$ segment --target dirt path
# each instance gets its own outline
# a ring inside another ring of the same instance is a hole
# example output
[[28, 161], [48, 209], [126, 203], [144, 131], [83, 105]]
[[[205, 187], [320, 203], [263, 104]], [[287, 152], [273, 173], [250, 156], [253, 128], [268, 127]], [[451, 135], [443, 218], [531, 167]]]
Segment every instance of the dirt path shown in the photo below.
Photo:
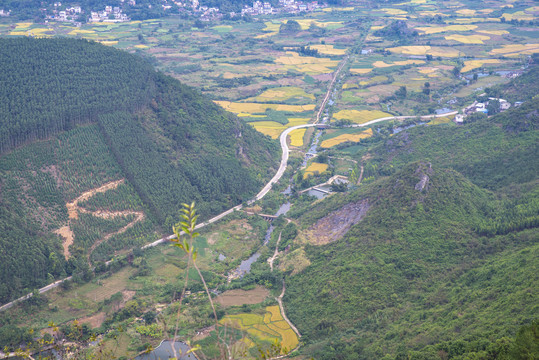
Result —
[[105, 242], [114, 235], [121, 234], [137, 223], [143, 220], [145, 216], [143, 212], [127, 210], [123, 211], [108, 211], [104, 210], [90, 211], [84, 208], [78, 206], [79, 202], [87, 200], [99, 193], [104, 193], [110, 190], [116, 189], [119, 185], [124, 183], [125, 179], [113, 181], [96, 188], [92, 189], [85, 192], [71, 202], [66, 204], [69, 217], [68, 224], [55, 231], [55, 233], [61, 235], [64, 239], [63, 245], [64, 255], [67, 260], [70, 257], [69, 246], [73, 243], [74, 235], [70, 225], [72, 219], [78, 219], [79, 213], [84, 213], [105, 219], [112, 219], [118, 217], [123, 217], [131, 215], [135, 215], [135, 219], [128, 224], [117, 231], [109, 234], [95, 242], [88, 251], [87, 260], [91, 267], [90, 257], [92, 253], [101, 243]]
[[284, 307], [282, 302], [282, 298], [284, 297], [286, 289], [285, 282], [283, 278], [283, 286], [282, 291], [279, 297], [276, 298], [279, 304], [281, 314], [283, 318], [289, 325], [292, 328], [300, 339], [301, 335], [299, 331], [287, 317], [285, 313]]
[[276, 244], [275, 251], [272, 257], [267, 260], [270, 266], [271, 270], [272, 272], [273, 270], [273, 265], [274, 261], [278, 255], [279, 254], [278, 247], [279, 249], [279, 244], [281, 240], [282, 230], [279, 234], [279, 236]]

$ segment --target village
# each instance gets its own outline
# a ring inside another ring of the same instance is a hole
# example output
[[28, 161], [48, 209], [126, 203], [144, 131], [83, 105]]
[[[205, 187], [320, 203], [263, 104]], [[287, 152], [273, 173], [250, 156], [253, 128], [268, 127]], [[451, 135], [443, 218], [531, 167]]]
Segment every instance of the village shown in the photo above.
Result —
[[[235, 18], [247, 16], [269, 15], [276, 14], [296, 14], [317, 11], [327, 6], [327, 4], [321, 4], [317, 1], [311, 1], [307, 2], [292, 0], [279, 0], [279, 7], [274, 7], [268, 2], [254, 1], [252, 6], [244, 6], [241, 12], [229, 12], [225, 14], [217, 7], [200, 6], [199, 0], [183, 1], [163, 0], [161, 6], [163, 11], [173, 13], [173, 9], [179, 13], [185, 13], [198, 18], [203, 21], [216, 21], [225, 18]], [[42, 11], [46, 22], [50, 21], [69, 22], [79, 26], [83, 23], [104, 22], [126, 22], [132, 20], [124, 10], [128, 12], [129, 7], [133, 7], [137, 5], [135, 0], [122, 1], [123, 6], [112, 6], [108, 5], [101, 9], [91, 9], [88, 15], [80, 5], [63, 5], [62, 2], [54, 2], [52, 9], [43, 8]], [[0, 17], [7, 17], [11, 15], [11, 10], [7, 9], [0, 9]], [[152, 5], [147, 5], [150, 10]]]

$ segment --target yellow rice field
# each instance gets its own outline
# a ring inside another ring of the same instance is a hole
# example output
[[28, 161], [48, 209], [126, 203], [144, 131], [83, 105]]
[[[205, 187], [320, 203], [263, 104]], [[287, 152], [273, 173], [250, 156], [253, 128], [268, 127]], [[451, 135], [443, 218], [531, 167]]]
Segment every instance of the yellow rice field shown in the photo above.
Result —
[[535, 17], [531, 14], [526, 13], [523, 11], [517, 11], [517, 12], [510, 14], [512, 13], [505, 13], [501, 16], [506, 19], [506, 21], [516, 20], [520, 21], [521, 20], [527, 21], [532, 20], [534, 20]]
[[311, 176], [315, 176], [317, 174], [321, 174], [328, 169], [328, 164], [313, 162], [305, 169], [305, 171], [303, 177], [305, 179]]
[[390, 114], [377, 110], [341, 110], [333, 115], [333, 119], [340, 120], [345, 119], [350, 120], [358, 124], [362, 124], [375, 119], [392, 116]]
[[256, 130], [275, 139], [279, 137], [282, 132], [286, 129], [293, 126], [307, 124], [311, 118], [288, 118], [289, 122], [285, 125], [272, 121], [266, 121], [250, 122], [249, 124], [253, 126]]
[[67, 34], [73, 36], [81, 34], [95, 34], [95, 32], [96, 31], [92, 30], [74, 29]]
[[287, 323], [282, 317], [278, 306], [268, 306], [264, 315], [241, 313], [243, 314], [229, 315], [225, 316], [219, 323], [242, 330], [247, 333], [247, 338], [243, 341], [247, 348], [256, 346], [256, 341], [263, 341], [272, 343], [276, 341], [280, 343], [282, 349], [280, 353], [285, 354], [296, 348], [299, 343], [297, 336]]
[[457, 57], [461, 56], [461, 51], [452, 48], [438, 47], [433, 47], [426, 45], [428, 46], [403, 46], [388, 48], [390, 52], [403, 54], [408, 55], [426, 55], [428, 54], [433, 56], [448, 57]]
[[325, 22], [321, 22], [314, 19], [298, 19], [300, 20], [296, 20], [300, 25], [303, 31], [304, 30], [308, 30], [312, 23], [313, 24], [319, 27], [324, 28], [329, 27], [327, 26], [341, 25], [344, 23], [340, 21], [338, 22], [330, 22], [332, 21]]
[[437, 26], [421, 27], [417, 27], [414, 29], [421, 31], [425, 34], [432, 34], [453, 31], [471, 31], [476, 29], [478, 25], [450, 25], [446, 26]]
[[308, 56], [301, 56], [296, 52], [288, 51], [285, 56], [281, 56], [275, 59], [275, 63], [285, 65], [285, 68], [290, 69], [296, 70], [302, 72], [313, 75], [332, 72], [334, 68], [338, 66], [339, 60], [332, 60], [328, 58], [320, 58]]
[[425, 64], [425, 61], [421, 60], [406, 60], [402, 61], [396, 61], [392, 63], [386, 63], [383, 61], [377, 61], [373, 63], [373, 66], [378, 68], [382, 68], [394, 66], [398, 65], [400, 66], [404, 65], [419, 64]]
[[490, 54], [494, 55], [517, 56], [521, 54], [527, 54], [529, 55], [539, 51], [539, 42], [534, 44], [514, 44], [504, 45], [500, 48], [494, 49], [489, 52]]
[[118, 41], [107, 40], [103, 40], [98, 42], [102, 43], [101, 44], [109, 46], [113, 45], [117, 45], [118, 43]]
[[290, 139], [290, 145], [292, 146], [299, 147], [303, 146], [303, 140], [306, 130], [307, 129], [297, 129], [292, 131], [289, 135]]
[[374, 131], [370, 128], [360, 133], [352, 134], [343, 134], [333, 138], [329, 139], [323, 141], [320, 146], [323, 148], [330, 148], [337, 145], [348, 141], [353, 142], [358, 142], [362, 139], [368, 138], [372, 136]]
[[355, 69], [353, 68], [349, 71], [353, 74], [366, 74], [372, 71], [374, 69], [370, 68], [365, 68]]
[[136, 48], [145, 49], [149, 47], [146, 45], [139, 44], [134, 46]]
[[255, 97], [249, 98], [244, 101], [249, 102], [256, 102], [279, 101], [284, 101], [293, 98], [305, 98], [315, 100], [315, 96], [307, 93], [302, 89], [298, 87], [281, 87], [269, 89], [265, 91], [261, 94]]
[[485, 59], [483, 60], [470, 60], [464, 61], [464, 66], [461, 70], [462, 73], [467, 72], [472, 70], [478, 68], [482, 67], [485, 64], [497, 64], [501, 62], [500, 60], [496, 59]]
[[446, 41], [447, 40], [452, 40], [457, 41], [464, 44], [484, 44], [484, 41], [489, 40], [490, 40], [490, 37], [485, 35], [467, 35], [454, 34], [445, 36]]
[[496, 35], [500, 36], [505, 34], [509, 34], [510, 33], [506, 30], [477, 30], [477, 32], [492, 35]]
[[309, 47], [312, 49], [317, 49], [320, 54], [333, 55], [343, 55], [346, 53], [346, 49], [336, 49], [331, 45], [324, 45], [320, 44], [318, 45], [310, 45]]
[[225, 109], [232, 112], [237, 113], [262, 113], [269, 109], [278, 111], [297, 112], [309, 111], [314, 110], [315, 106], [314, 104], [304, 105], [296, 105], [274, 104], [255, 103], [241, 102], [219, 101], [214, 101], [219, 105]]

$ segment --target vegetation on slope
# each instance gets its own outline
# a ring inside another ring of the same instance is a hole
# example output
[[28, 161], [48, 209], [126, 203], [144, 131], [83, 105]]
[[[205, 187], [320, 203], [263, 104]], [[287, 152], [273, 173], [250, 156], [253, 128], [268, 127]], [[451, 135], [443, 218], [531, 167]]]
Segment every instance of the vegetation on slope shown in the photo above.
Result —
[[[419, 126], [401, 131], [370, 150], [367, 156], [358, 160], [364, 164], [366, 176], [374, 176], [377, 180], [347, 195], [335, 195], [306, 210], [296, 210], [302, 227], [294, 247], [303, 246], [310, 266], [288, 279], [285, 300], [290, 318], [298, 327], [307, 343], [305, 351], [321, 359], [440, 359], [517, 359], [534, 349], [536, 322], [538, 289], [537, 262], [538, 251], [537, 230], [539, 223], [538, 148], [539, 100], [527, 90], [539, 72], [534, 69], [499, 90], [499, 94], [522, 93], [525, 103], [506, 112], [460, 126], [453, 125]], [[325, 225], [354, 219], [349, 209], [367, 209], [365, 215], [356, 217], [351, 227], [335, 238], [335, 232], [327, 228], [326, 233], [317, 235]]]
[[[305, 227], [347, 204], [368, 201], [370, 206], [364, 218], [349, 230], [342, 239], [324, 246], [306, 246], [306, 254], [312, 264], [301, 273], [288, 279], [286, 299], [288, 315], [312, 345], [309, 350], [320, 359], [353, 358], [367, 359], [381, 358], [388, 354], [388, 359], [410, 356], [417, 359], [435, 359], [441, 351], [451, 358], [460, 358], [463, 354], [499, 351], [496, 341], [504, 337], [513, 337], [519, 327], [531, 321], [537, 312], [537, 287], [536, 258], [539, 250], [534, 229], [498, 236], [480, 236], [475, 230], [478, 224], [494, 217], [499, 210], [499, 204], [493, 194], [479, 188], [453, 170], [437, 168], [425, 163], [412, 163], [390, 177], [382, 179], [347, 196], [333, 197], [300, 219]], [[420, 184], [426, 175], [428, 179], [422, 190]]]
[[[177, 80], [156, 72], [140, 58], [96, 43], [70, 39], [0, 39], [0, 78], [3, 85], [0, 91], [0, 152], [0, 186], [2, 190], [0, 207], [4, 216], [0, 217], [5, 229], [2, 235], [0, 259], [2, 264], [0, 298], [2, 302], [60, 276], [82, 269], [88, 271], [83, 255], [96, 242], [134, 219], [120, 217], [107, 221], [89, 215], [69, 220], [75, 235], [71, 261], [67, 264], [61, 250], [60, 237], [50, 233], [67, 224], [66, 204], [82, 194], [112, 181], [126, 179], [129, 186], [123, 191], [129, 194], [117, 208], [135, 206], [146, 213], [148, 219], [138, 223], [124, 233], [115, 235], [95, 249], [92, 258], [106, 261], [114, 251], [136, 246], [155, 237], [155, 224], [170, 226], [177, 218], [179, 203], [197, 201], [201, 216], [207, 218], [239, 203], [253, 195], [273, 173], [278, 145]], [[107, 208], [111, 203], [98, 198], [92, 207]]]

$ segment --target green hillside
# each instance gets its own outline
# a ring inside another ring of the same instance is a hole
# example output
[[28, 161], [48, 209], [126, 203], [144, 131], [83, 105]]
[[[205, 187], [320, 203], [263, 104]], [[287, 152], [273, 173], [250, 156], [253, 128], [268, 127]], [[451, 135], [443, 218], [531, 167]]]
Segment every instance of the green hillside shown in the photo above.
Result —
[[[299, 219], [310, 242], [324, 234], [323, 225], [342, 219], [345, 215], [339, 211], [345, 209], [348, 217], [354, 208], [367, 207], [366, 215], [340, 239], [327, 245], [305, 247], [307, 258], [313, 263], [299, 274], [289, 278], [285, 300], [289, 316], [302, 332], [310, 346], [309, 351], [318, 359], [357, 359], [389, 358], [436, 359], [440, 351], [446, 351], [454, 359], [466, 353], [496, 351], [496, 340], [514, 336], [519, 327], [530, 322], [537, 315], [537, 259], [539, 252], [536, 229], [486, 237], [478, 233], [479, 224], [491, 221], [498, 215], [504, 218], [502, 203], [492, 193], [481, 189], [453, 170], [432, 167], [428, 162], [411, 163], [390, 177], [382, 179], [347, 196], [333, 197]], [[538, 213], [539, 188], [535, 186], [526, 210], [529, 215]]]
[[[539, 98], [525, 95], [527, 102], [495, 116], [462, 125], [415, 126], [388, 138], [368, 150], [367, 156], [358, 159], [365, 167], [371, 182], [348, 194], [334, 195], [323, 201], [295, 211], [302, 229], [291, 250], [303, 248], [306, 257], [301, 261], [309, 265], [288, 277], [285, 304], [290, 318], [298, 327], [306, 343], [304, 352], [320, 359], [520, 359], [517, 348], [521, 340], [514, 340], [520, 329], [529, 329], [539, 310], [538, 277], [539, 173]], [[534, 82], [539, 72], [534, 69], [498, 91], [510, 94]]]
[[[196, 201], [201, 218], [207, 218], [240, 203], [255, 194], [273, 173], [277, 162], [278, 145], [198, 93], [174, 79], [156, 72], [141, 58], [95, 43], [70, 39], [20, 39], [0, 39], [0, 173], [0, 222], [4, 230], [0, 236], [0, 302], [5, 301], [66, 274], [83, 274], [88, 272], [87, 255], [93, 261], [108, 260], [113, 252], [155, 240], [161, 235], [155, 230], [162, 226], [168, 229], [177, 218], [180, 203]], [[88, 191], [96, 189], [115, 181], [119, 194], [92, 198], [86, 214], [68, 220], [66, 205]], [[68, 262], [64, 259], [62, 237], [52, 233], [68, 224], [75, 235]], [[98, 209], [122, 213], [103, 219], [93, 213]], [[107, 200], [110, 196], [117, 198], [114, 204]], [[117, 233], [106, 239], [105, 235]]]

